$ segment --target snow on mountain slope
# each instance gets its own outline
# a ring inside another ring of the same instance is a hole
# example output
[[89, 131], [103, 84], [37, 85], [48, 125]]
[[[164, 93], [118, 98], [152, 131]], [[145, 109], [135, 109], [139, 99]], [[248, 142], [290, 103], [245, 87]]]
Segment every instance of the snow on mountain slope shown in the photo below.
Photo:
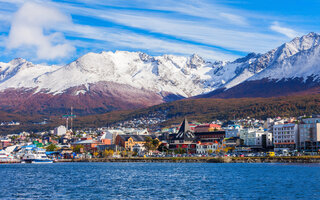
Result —
[[[218, 81], [224, 81], [232, 76], [226, 76], [227, 73], [233, 72], [233, 68], [223, 68], [224, 62], [211, 63], [204, 61], [201, 57], [194, 55], [187, 57], [168, 55], [153, 57], [140, 52], [134, 52], [116, 51], [115, 53], [111, 52], [93, 53], [86, 54], [75, 61], [65, 66], [52, 66], [36, 65], [21, 59], [14, 60], [9, 63], [0, 63], [1, 68], [0, 75], [0, 90], [4, 90], [10, 88], [23, 88], [36, 89], [36, 92], [46, 92], [54, 94], [62, 93], [69, 88], [81, 85], [86, 85], [105, 81], [128, 85], [140, 89], [160, 93], [170, 93], [181, 96], [188, 97], [196, 95], [214, 90], [217, 86], [215, 79], [221, 76], [227, 77]], [[221, 67], [226, 71], [215, 74], [215, 69]], [[82, 90], [75, 93], [77, 94], [86, 92]]]
[[[153, 57], [141, 52], [135, 52], [119, 51], [113, 52], [91, 53], [86, 54], [70, 64], [63, 66], [57, 66], [35, 65], [23, 59], [16, 59], [8, 63], [0, 63], [0, 91], [4, 91], [9, 88], [14, 89], [20, 89], [22, 88], [31, 90], [35, 93], [41, 92], [55, 95], [62, 94], [72, 88], [80, 88], [77, 90], [71, 90], [73, 95], [86, 94], [94, 84], [109, 83], [116, 83], [117, 87], [126, 85], [145, 92], [158, 94], [163, 96], [170, 95], [189, 97], [206, 93], [222, 88], [229, 89], [247, 81], [254, 80], [259, 80], [264, 78], [275, 79], [302, 77], [306, 79], [309, 76], [318, 77], [320, 71], [318, 71], [320, 35], [313, 33], [309, 34], [286, 43], [264, 54], [249, 53], [246, 57], [240, 58], [232, 62], [224, 62], [220, 61], [212, 62], [207, 62], [197, 55], [193, 55], [189, 57], [166, 55]], [[113, 90], [109, 86], [108, 90]]]
[[[304, 78], [306, 80], [310, 75], [316, 76], [320, 74], [320, 70], [317, 66], [319, 56], [318, 51], [320, 43], [320, 35], [314, 33], [310, 33], [304, 36], [295, 38], [291, 41], [280, 46], [264, 54], [256, 54], [252, 53], [243, 58], [241, 58], [221, 68], [223, 69], [231, 71], [220, 77], [229, 81], [218, 87], [229, 89], [247, 80], [259, 80], [265, 78], [272, 79], [276, 79], [300, 77]], [[231, 76], [227, 78], [226, 74]], [[216, 77], [215, 80], [219, 80]]]
[[236, 75], [225, 84], [221, 86], [219, 90], [214, 91], [199, 96], [202, 97], [227, 98], [256, 97], [267, 97], [297, 94], [308, 94], [320, 92], [320, 35], [314, 33], [310, 33], [299, 38], [298, 37], [289, 42], [262, 55], [248, 56], [248, 59], [242, 58], [240, 59], [242, 63], [236, 67], [235, 72]]
[[320, 71], [320, 35], [313, 33], [307, 35], [300, 38], [296, 38], [290, 42], [285, 44], [278, 48], [278, 51], [281, 52], [280, 56], [266, 69], [257, 74], [249, 79], [247, 80], [259, 80], [265, 78], [272, 80], [276, 80], [298, 78], [303, 78], [303, 80], [307, 80], [311, 75], [315, 79], [319, 79]]
[[9, 88], [32, 88], [36, 87], [36, 83], [34, 82], [34, 78], [38, 77], [46, 73], [48, 73], [56, 70], [60, 68], [59, 66], [34, 65], [32, 63], [20, 58], [17, 58], [8, 63], [0, 63], [0, 90], [3, 90]]

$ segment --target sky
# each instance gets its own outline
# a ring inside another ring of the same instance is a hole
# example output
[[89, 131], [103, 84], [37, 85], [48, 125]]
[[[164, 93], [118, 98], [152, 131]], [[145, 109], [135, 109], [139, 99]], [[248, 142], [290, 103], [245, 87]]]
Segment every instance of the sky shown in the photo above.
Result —
[[20, 57], [36, 63], [59, 64], [66, 64], [89, 52], [116, 51], [141, 51], [153, 56], [168, 54], [189, 56], [195, 53], [208, 60], [219, 60], [230, 61], [246, 55], [251, 52], [264, 53], [296, 37], [304, 35], [310, 32], [319, 32], [320, 18], [320, 13], [317, 8], [320, 8], [320, 0], [266, 0], [262, 1], [252, 0], [237, 1], [233, 0], [126, 0], [54, 0], [50, 1], [40, 0], [0, 0], [0, 62], [8, 62], [13, 59]]

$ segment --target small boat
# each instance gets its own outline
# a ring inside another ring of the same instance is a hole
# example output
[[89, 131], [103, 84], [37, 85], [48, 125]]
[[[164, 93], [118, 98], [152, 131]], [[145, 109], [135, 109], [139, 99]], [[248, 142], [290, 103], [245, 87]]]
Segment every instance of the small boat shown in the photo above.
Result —
[[23, 163], [32, 163], [36, 164], [47, 163], [53, 163], [53, 160], [49, 159], [46, 154], [46, 151], [43, 149], [36, 147], [29, 149], [25, 149], [24, 155], [22, 156], [21, 161]]

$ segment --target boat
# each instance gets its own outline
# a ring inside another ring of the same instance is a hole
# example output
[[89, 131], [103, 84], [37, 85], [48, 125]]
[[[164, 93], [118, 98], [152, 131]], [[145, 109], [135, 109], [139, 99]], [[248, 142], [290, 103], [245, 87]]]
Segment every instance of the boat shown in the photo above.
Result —
[[20, 161], [16, 159], [11, 155], [11, 154], [4, 150], [0, 150], [0, 163], [17, 163]]
[[33, 147], [31, 148], [26, 148], [24, 149], [24, 153], [21, 159], [21, 162], [24, 163], [32, 163], [36, 164], [47, 163], [53, 163], [53, 160], [49, 159], [46, 154], [46, 151], [43, 149], [37, 147]]

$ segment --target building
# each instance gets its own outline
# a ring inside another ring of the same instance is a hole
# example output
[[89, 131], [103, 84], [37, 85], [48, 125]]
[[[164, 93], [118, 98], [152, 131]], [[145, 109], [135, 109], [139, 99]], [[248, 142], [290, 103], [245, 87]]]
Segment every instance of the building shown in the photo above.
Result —
[[232, 137], [230, 138], [224, 138], [221, 143], [222, 144], [218, 146], [218, 151], [231, 152], [233, 152], [237, 147], [242, 146], [243, 146], [243, 140], [238, 137]]
[[148, 137], [152, 137], [150, 138], [155, 139], [157, 138], [153, 135], [119, 135], [116, 137], [116, 141], [115, 144], [124, 148], [128, 150], [133, 151], [134, 147], [136, 144], [143, 145], [146, 143], [146, 138]]
[[196, 136], [197, 141], [204, 142], [218, 142], [218, 143], [222, 141], [225, 138], [226, 132], [222, 130], [220, 131], [204, 132], [198, 132], [193, 134]]
[[272, 133], [267, 131], [265, 131], [262, 129], [250, 128], [246, 128], [248, 129], [242, 129], [240, 132], [240, 138], [244, 141], [244, 145], [252, 147], [252, 149], [268, 149], [272, 147], [273, 146], [272, 137]]
[[54, 134], [58, 136], [61, 136], [66, 134], [67, 130], [65, 126], [61, 125], [61, 126], [54, 128]]
[[274, 149], [275, 151], [286, 150], [292, 150], [296, 149], [298, 142], [298, 125], [296, 124], [291, 124], [282, 124], [274, 125], [273, 128], [273, 137]]
[[298, 133], [299, 139], [299, 143], [298, 148], [299, 150], [308, 151], [319, 151], [320, 147], [320, 118], [305, 118], [307, 119], [302, 119], [301, 124], [299, 124], [299, 135]]
[[202, 143], [200, 142], [196, 144], [196, 153], [199, 154], [206, 154], [212, 152], [210, 153], [214, 153], [218, 148], [218, 145], [220, 144], [212, 142]]
[[229, 125], [228, 128], [224, 128], [224, 129], [226, 133], [225, 137], [227, 138], [234, 137], [238, 137], [240, 136], [240, 132], [241, 128], [240, 125]]
[[0, 138], [0, 149], [7, 147], [12, 145], [11, 141], [12, 140], [6, 137], [2, 137], [4, 138]]
[[81, 138], [81, 140], [79, 141], [77, 141], [71, 144], [73, 148], [74, 147], [79, 145], [83, 146], [84, 151], [89, 152], [93, 152], [97, 150], [97, 146], [102, 144], [99, 141], [95, 140], [94, 140], [90, 137], [84, 137], [86, 138]]
[[132, 149], [135, 153], [136, 151], [138, 155], [142, 155], [143, 153], [144, 151], [145, 153], [146, 149], [144, 145], [142, 144], [135, 144]]
[[99, 136], [99, 141], [103, 144], [107, 145], [111, 145], [112, 143], [113, 138], [113, 134], [109, 132], [104, 132], [102, 136], [100, 138]]
[[173, 150], [182, 149], [186, 151], [186, 153], [196, 153], [196, 139], [195, 135], [191, 129], [190, 128], [187, 119], [185, 118], [181, 125], [177, 134], [170, 134], [169, 137], [169, 149]]
[[221, 129], [221, 125], [215, 124], [202, 124], [195, 126], [194, 130], [195, 134], [197, 132], [211, 132], [216, 131]]
[[273, 126], [275, 125], [284, 124], [285, 122], [285, 120], [280, 118], [270, 119], [272, 118], [267, 118], [267, 119], [264, 124], [264, 129], [268, 130], [269, 131], [273, 131]]

